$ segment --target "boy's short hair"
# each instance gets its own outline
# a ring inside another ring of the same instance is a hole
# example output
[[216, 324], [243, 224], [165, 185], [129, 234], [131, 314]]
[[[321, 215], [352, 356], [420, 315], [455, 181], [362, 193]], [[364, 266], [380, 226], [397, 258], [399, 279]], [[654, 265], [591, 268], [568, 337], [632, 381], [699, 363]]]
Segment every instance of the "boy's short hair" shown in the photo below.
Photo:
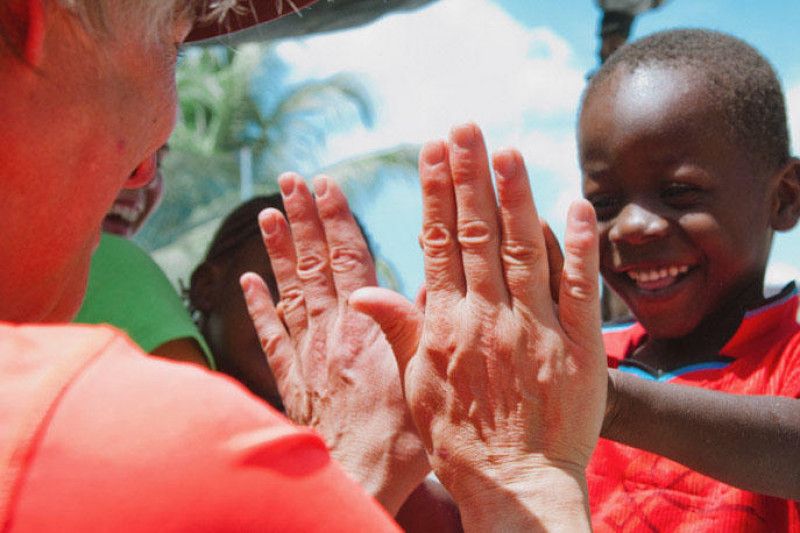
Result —
[[660, 32], [624, 46], [615, 52], [590, 81], [582, 100], [584, 104], [598, 86], [621, 68], [631, 73], [641, 67], [657, 65], [691, 69], [699, 75], [712, 101], [716, 103], [729, 126], [729, 134], [748, 151], [763, 170], [771, 171], [785, 164], [790, 157], [789, 136], [783, 90], [774, 70], [766, 58], [751, 46], [739, 39], [719, 32], [697, 29], [683, 29]]

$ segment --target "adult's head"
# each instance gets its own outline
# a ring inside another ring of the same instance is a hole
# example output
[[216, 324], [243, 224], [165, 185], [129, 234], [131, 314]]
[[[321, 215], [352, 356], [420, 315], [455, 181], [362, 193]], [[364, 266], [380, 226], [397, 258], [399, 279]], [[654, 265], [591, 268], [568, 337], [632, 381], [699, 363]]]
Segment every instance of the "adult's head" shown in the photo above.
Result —
[[[176, 101], [174, 77], [177, 49], [199, 21], [219, 20], [235, 6], [236, 1], [171, 0], [6, 0], [0, 7], [0, 122], [4, 125], [0, 134], [0, 179], [3, 185], [0, 206], [5, 218], [0, 230], [0, 321], [61, 321], [70, 319], [78, 309], [84, 291], [91, 253], [98, 240], [101, 222], [121, 187], [135, 188], [150, 182], [155, 174], [157, 149], [165, 143], [174, 125]], [[277, 11], [275, 0], [254, 3], [269, 5], [273, 16]], [[311, 2], [294, 2], [300, 7]], [[227, 21], [217, 29], [224, 31]]]
[[653, 338], [677, 338], [692, 334], [703, 323], [705, 332], [733, 324], [742, 308], [762, 301], [762, 285], [773, 232], [794, 227], [800, 208], [800, 164], [790, 157], [785, 111], [781, 86], [768, 62], [756, 50], [736, 38], [706, 30], [681, 30], [657, 34], [617, 50], [593, 78], [585, 93], [580, 117], [579, 147], [584, 193], [596, 208], [600, 230], [601, 270], [606, 280], [623, 298]]

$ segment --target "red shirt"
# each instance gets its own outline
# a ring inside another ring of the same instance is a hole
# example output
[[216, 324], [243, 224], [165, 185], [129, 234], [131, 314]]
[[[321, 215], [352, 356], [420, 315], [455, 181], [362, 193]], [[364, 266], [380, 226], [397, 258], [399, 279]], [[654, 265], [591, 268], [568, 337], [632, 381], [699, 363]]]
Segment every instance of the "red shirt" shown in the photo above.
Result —
[[172, 363], [145, 356], [124, 335], [108, 327], [58, 326], [16, 326], [0, 324], [0, 530], [7, 531], [398, 531], [390, 516], [332, 461], [322, 440], [312, 431], [291, 424], [265, 404], [248, 394], [239, 384], [192, 365]]
[[[753, 532], [800, 531], [800, 505], [796, 502], [762, 495], [738, 489], [698, 473], [666, 458], [601, 438], [587, 470], [593, 526], [596, 531], [742, 531]], [[741, 394], [800, 397], [800, 328], [796, 320], [798, 305], [797, 291], [792, 287], [776, 299], [757, 309], [749, 311], [735, 334], [722, 349], [719, 361], [689, 366], [656, 378], [634, 366], [626, 365], [625, 359], [644, 339], [646, 332], [639, 324], [613, 328], [603, 334], [610, 366], [651, 379]]]

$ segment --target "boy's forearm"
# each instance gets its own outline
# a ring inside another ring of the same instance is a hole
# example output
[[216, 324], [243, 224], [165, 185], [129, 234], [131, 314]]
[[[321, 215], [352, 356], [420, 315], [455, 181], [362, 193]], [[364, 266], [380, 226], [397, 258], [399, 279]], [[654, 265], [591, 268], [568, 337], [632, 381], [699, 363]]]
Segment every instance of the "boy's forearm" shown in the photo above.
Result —
[[610, 404], [600, 436], [667, 457], [708, 476], [743, 489], [789, 499], [800, 499], [800, 400], [785, 397], [737, 395], [694, 387], [648, 381], [614, 370], [609, 370], [610, 386], [613, 390], [609, 397]]

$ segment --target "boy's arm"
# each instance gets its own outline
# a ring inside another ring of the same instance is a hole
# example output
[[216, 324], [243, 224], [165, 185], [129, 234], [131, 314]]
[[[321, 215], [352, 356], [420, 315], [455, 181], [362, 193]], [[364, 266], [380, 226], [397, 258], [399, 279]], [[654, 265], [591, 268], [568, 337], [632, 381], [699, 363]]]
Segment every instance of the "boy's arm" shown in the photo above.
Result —
[[628, 445], [667, 457], [701, 473], [746, 490], [789, 499], [800, 499], [800, 400], [788, 397], [739, 395], [675, 384], [651, 382], [614, 370], [609, 370], [609, 392], [607, 409], [601, 436]]

